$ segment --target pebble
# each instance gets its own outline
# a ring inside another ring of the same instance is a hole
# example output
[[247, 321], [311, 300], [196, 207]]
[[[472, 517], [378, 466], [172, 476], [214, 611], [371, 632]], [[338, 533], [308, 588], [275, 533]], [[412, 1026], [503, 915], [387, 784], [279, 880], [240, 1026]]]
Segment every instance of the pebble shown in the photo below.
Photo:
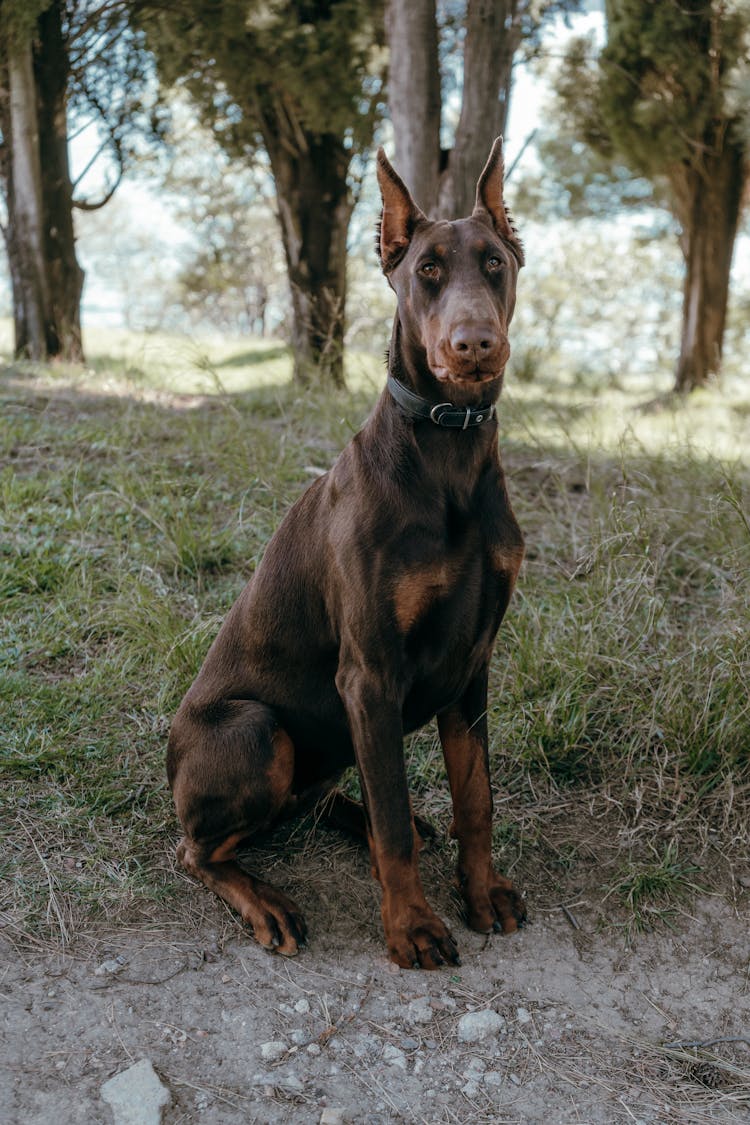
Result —
[[345, 1113], [344, 1109], [337, 1107], [326, 1107], [321, 1114], [319, 1125], [345, 1125], [346, 1121]]
[[499, 1033], [504, 1029], [505, 1021], [503, 1017], [491, 1009], [467, 1013], [460, 1018], [457, 1028], [457, 1036], [460, 1041], [470, 1043], [479, 1042]]
[[113, 1110], [115, 1125], [160, 1125], [163, 1109], [171, 1103], [171, 1095], [167, 1087], [162, 1084], [149, 1059], [142, 1059], [137, 1063], [116, 1075], [102, 1085], [100, 1093], [103, 1099]]
[[302, 1081], [294, 1075], [286, 1075], [276, 1083], [283, 1089], [292, 1092], [298, 1093], [302, 1092], [304, 1087]]
[[489, 1086], [496, 1087], [502, 1085], [503, 1078], [500, 1072], [493, 1070], [486, 1072], [483, 1076], [484, 1083]]
[[303, 998], [297, 1001], [294, 1006], [295, 1011], [300, 1014], [306, 1014], [310, 1012], [310, 1002]]
[[95, 975], [100, 976], [109, 975], [113, 975], [119, 972], [123, 969], [127, 962], [126, 958], [122, 954], [115, 957], [104, 961], [95, 969]]
[[400, 1040], [400, 1047], [406, 1051], [417, 1049], [420, 1045], [418, 1040], [412, 1037], [406, 1036]]
[[319, 1056], [321, 1053], [321, 1047], [316, 1043], [310, 1043], [307, 1047], [307, 1053], [312, 1056]]
[[472, 1058], [463, 1073], [467, 1079], [483, 1074], [486, 1068], [485, 1062], [478, 1058]]
[[307, 1043], [309, 1039], [308, 1033], [302, 1029], [296, 1029], [291, 1032], [290, 1037], [292, 1043], [298, 1046], [301, 1046]]
[[407, 1070], [407, 1060], [402, 1050], [392, 1044], [387, 1044], [384, 1049], [383, 1054], [383, 1058], [389, 1065], [398, 1067], [403, 1070]]
[[282, 1041], [270, 1041], [260, 1045], [260, 1051], [261, 1057], [266, 1061], [277, 1061], [285, 1055], [288, 1049], [286, 1043]]
[[433, 1016], [433, 1012], [427, 997], [420, 997], [410, 1002], [407, 1007], [406, 1012], [407, 1018], [413, 1023], [424, 1024], [430, 1022]]

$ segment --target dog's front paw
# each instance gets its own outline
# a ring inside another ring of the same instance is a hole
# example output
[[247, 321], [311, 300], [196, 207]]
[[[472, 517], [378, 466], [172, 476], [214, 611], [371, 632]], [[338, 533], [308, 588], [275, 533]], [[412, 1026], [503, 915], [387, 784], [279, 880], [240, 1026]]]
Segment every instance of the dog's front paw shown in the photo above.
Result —
[[445, 925], [427, 905], [423, 907], [412, 907], [399, 919], [384, 919], [386, 937], [390, 958], [402, 968], [420, 968], [431, 970], [447, 965], [460, 965], [460, 960], [455, 940]]
[[493, 872], [491, 878], [479, 888], [471, 888], [465, 883], [461, 888], [466, 905], [467, 923], [470, 928], [480, 933], [500, 932], [511, 933], [523, 925], [527, 917], [524, 899], [510, 880]]

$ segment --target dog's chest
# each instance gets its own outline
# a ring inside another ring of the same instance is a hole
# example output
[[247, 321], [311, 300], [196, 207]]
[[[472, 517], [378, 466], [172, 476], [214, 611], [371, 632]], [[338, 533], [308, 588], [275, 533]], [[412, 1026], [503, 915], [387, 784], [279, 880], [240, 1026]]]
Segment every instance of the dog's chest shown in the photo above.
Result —
[[439, 665], [454, 665], [457, 660], [465, 665], [478, 645], [485, 646], [493, 637], [499, 621], [499, 606], [506, 600], [507, 586], [514, 576], [516, 562], [500, 544], [487, 545], [477, 533], [465, 538], [442, 556], [416, 563], [395, 576], [393, 590], [393, 612], [397, 629], [402, 636], [407, 657], [434, 675]]

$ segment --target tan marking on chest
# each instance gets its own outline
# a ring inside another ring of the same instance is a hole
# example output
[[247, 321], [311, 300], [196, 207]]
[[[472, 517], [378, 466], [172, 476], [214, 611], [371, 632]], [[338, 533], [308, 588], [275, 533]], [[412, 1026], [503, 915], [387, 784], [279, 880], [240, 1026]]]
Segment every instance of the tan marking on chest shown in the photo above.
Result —
[[491, 563], [493, 570], [499, 573], [509, 573], [515, 578], [520, 568], [524, 555], [524, 546], [519, 544], [508, 546], [501, 544], [493, 544], [489, 549]]
[[396, 581], [393, 596], [395, 616], [400, 629], [407, 632], [418, 619], [426, 613], [432, 603], [450, 590], [456, 579], [459, 564], [443, 561], [439, 563], [423, 567], [402, 576]]

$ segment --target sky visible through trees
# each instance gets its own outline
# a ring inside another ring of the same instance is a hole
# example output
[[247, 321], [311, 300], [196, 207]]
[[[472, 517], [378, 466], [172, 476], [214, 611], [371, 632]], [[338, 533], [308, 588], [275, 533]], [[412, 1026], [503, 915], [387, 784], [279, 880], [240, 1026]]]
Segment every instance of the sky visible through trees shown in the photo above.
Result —
[[[190, 240], [190, 233], [186, 226], [175, 220], [173, 205], [166, 202], [164, 190], [151, 174], [129, 174], [119, 190], [120, 209], [123, 214], [136, 214], [146, 236], [157, 237], [167, 255], [161, 261], [167, 276], [179, 270], [181, 252]], [[547, 75], [538, 73], [538, 68], [520, 63], [514, 70], [509, 124], [505, 139], [506, 165], [509, 169], [519, 160], [513, 174], [517, 178], [524, 169], [534, 166], [533, 147], [523, 147], [539, 124], [550, 89]], [[83, 300], [83, 311], [87, 323], [124, 322], [123, 293], [105, 277], [97, 276], [98, 261], [86, 263], [89, 274]], [[603, 13], [595, 11], [572, 16], [568, 25], [559, 17], [544, 33], [546, 50], [561, 54], [564, 41], [573, 33], [602, 35]], [[74, 178], [89, 164], [101, 142], [96, 127], [92, 126], [72, 140], [70, 152]], [[369, 246], [371, 229], [377, 206], [373, 166], [370, 171], [370, 191], [354, 215], [353, 228]], [[108, 181], [109, 172], [105, 160], [92, 164], [82, 185], [94, 192]], [[393, 143], [387, 122], [382, 130], [384, 144], [392, 149]], [[81, 248], [82, 255], [87, 258], [88, 240], [84, 232]], [[109, 226], [104, 215], [103, 224]]]
[[[529, 251], [524, 283], [530, 296], [516, 326], [521, 345], [514, 350], [514, 361], [521, 376], [531, 378], [539, 361], [555, 368], [558, 343], [575, 378], [599, 368], [602, 379], [619, 378], [628, 368], [668, 371], [679, 348], [679, 308], [682, 264], [674, 250], [676, 227], [664, 207], [621, 210], [608, 183], [600, 186], [602, 210], [592, 215], [569, 202], [568, 185], [556, 181], [539, 158], [545, 135], [558, 133], [558, 144], [568, 145], [566, 175], [581, 158], [581, 181], [587, 176], [582, 142], [563, 136], [552, 99], [553, 77], [571, 38], [589, 35], [598, 48], [606, 41], [603, 5], [590, 3], [585, 12], [553, 19], [543, 28], [541, 50], [531, 62], [516, 59], [505, 143], [509, 198]], [[253, 195], [263, 175], [220, 151], [184, 98], [171, 108], [183, 136], [170, 152], [142, 146], [142, 154], [130, 167], [113, 200], [100, 213], [76, 215], [79, 256], [87, 274], [82, 300], [84, 325], [121, 324], [129, 328], [196, 332], [208, 328], [239, 335], [258, 330], [290, 339], [289, 300], [280, 238], [273, 220], [273, 180], [266, 175], [267, 189]], [[378, 208], [371, 161], [348, 232], [347, 345], [380, 351], [390, 312], [387, 296], [380, 293], [371, 235]], [[735, 249], [726, 358], [734, 369], [750, 338], [750, 257], [746, 218]], [[221, 283], [230, 295], [203, 303], [200, 286], [211, 282], [211, 231], [236, 250], [234, 268], [221, 264]], [[216, 215], [199, 216], [192, 183], [177, 170], [191, 163], [191, 143], [207, 169], [207, 197], [214, 196]], [[102, 139], [94, 126], [71, 137], [70, 154], [74, 181], [89, 164]], [[86, 196], [102, 192], [113, 179], [112, 165], [101, 159], [93, 163], [79, 187]], [[444, 119], [450, 131], [459, 116], [461, 96], [453, 78], [445, 92]], [[389, 121], [380, 123], [366, 160], [382, 140], [392, 157], [396, 148]], [[555, 217], [539, 203], [545, 193], [560, 200]], [[625, 267], [630, 259], [645, 271], [641, 294], [633, 287], [639, 272]], [[6, 283], [2, 311], [10, 313], [10, 293]]]

